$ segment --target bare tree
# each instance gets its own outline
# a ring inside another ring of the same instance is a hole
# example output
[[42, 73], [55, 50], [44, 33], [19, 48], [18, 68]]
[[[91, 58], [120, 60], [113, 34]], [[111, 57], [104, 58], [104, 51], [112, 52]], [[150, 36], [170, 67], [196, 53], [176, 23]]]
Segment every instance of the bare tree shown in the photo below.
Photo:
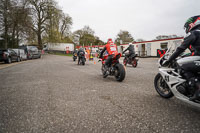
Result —
[[54, 7], [53, 3], [54, 4], [52, 0], [29, 0], [30, 6], [32, 13], [33, 24], [31, 28], [32, 28], [32, 29], [37, 35], [37, 39], [39, 47], [42, 48], [43, 44], [42, 41], [42, 34], [45, 30], [45, 23], [50, 16], [49, 16], [48, 12], [51, 7]]
[[25, 0], [0, 0], [0, 19], [1, 17], [0, 24], [0, 33], [2, 36], [3, 40], [4, 48], [11, 47], [18, 47], [19, 43], [19, 41], [27, 37], [27, 31], [31, 30], [27, 27], [27, 22], [30, 26], [31, 24], [31, 18], [29, 15], [30, 11], [29, 10], [26, 6], [27, 6], [27, 1]]
[[63, 37], [65, 36], [69, 36], [66, 34], [69, 34], [70, 29], [73, 22], [72, 23], [72, 18], [67, 14], [63, 14], [62, 17], [60, 25], [62, 25], [60, 27], [61, 39], [65, 38]]
[[28, 15], [30, 15], [30, 11], [29, 10], [26, 6], [27, 6], [27, 1], [23, 0], [16, 0], [13, 4], [16, 6], [12, 6], [12, 9], [10, 14], [11, 16], [12, 25], [11, 25], [10, 29], [12, 41], [11, 40], [12, 47], [17, 46], [19, 46], [19, 41], [21, 40], [25, 40], [23, 39], [27, 37], [27, 34], [30, 29], [31, 30], [28, 25], [32, 25], [32, 20], [30, 16]]
[[137, 42], [141, 42], [146, 41], [144, 39], [140, 38], [135, 41]]
[[11, 5], [11, 0], [0, 0], [0, 19], [1, 17], [0, 25], [1, 29], [0, 27], [2, 34], [3, 32], [4, 46], [6, 49], [8, 46], [8, 32], [10, 23], [9, 19], [10, 21], [9, 13]]
[[92, 45], [101, 45], [105, 43], [99, 39], [100, 38], [94, 35], [94, 33], [95, 33], [93, 29], [92, 29], [88, 26], [83, 26], [85, 27], [81, 29], [76, 31], [73, 33], [74, 35], [78, 34], [80, 38], [79, 40], [81, 45], [89, 46]]
[[117, 36], [117, 39], [115, 41], [119, 46], [120, 41], [122, 41], [122, 43], [129, 43], [134, 41], [134, 40], [131, 34], [127, 31], [120, 30], [120, 31]]

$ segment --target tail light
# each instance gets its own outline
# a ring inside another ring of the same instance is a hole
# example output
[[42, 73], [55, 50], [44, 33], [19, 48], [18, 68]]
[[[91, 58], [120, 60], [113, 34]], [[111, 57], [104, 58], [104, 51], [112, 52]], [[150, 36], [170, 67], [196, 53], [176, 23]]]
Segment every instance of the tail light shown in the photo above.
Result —
[[3, 52], [3, 57], [6, 58], [6, 54], [4, 53]]

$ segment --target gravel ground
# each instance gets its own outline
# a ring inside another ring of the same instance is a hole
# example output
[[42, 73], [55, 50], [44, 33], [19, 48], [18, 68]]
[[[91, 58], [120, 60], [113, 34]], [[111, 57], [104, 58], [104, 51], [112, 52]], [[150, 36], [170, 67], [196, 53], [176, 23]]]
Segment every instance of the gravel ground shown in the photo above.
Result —
[[126, 71], [126, 77], [124, 81], [120, 83], [115, 81], [114, 77], [109, 77], [103, 80], [100, 69], [102, 65], [96, 61], [96, 63], [87, 61], [85, 66], [78, 66], [77, 63], [73, 62], [71, 57], [51, 55], [46, 55], [41, 59], [28, 61], [6, 67], [0, 67], [0, 133], [44, 133], [74, 132], [78, 133], [99, 132], [145, 132], [149, 133], [154, 132], [173, 133], [177, 132], [186, 133], [200, 133], [200, 115], [199, 110], [185, 104], [174, 98], [166, 100], [160, 97], [156, 92], [153, 85], [154, 78], [158, 71], [156, 58], [141, 58], [138, 67], [134, 68], [127, 66]]

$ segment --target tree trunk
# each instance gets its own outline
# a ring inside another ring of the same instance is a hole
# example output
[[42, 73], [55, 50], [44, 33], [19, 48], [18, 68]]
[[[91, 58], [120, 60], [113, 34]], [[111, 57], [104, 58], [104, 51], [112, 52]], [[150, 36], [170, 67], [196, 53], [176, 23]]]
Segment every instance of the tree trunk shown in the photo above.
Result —
[[8, 1], [6, 0], [4, 3], [4, 14], [5, 12], [4, 20], [4, 24], [5, 30], [4, 37], [5, 35], [4, 41], [5, 49], [9, 48], [8, 47], [8, 25], [7, 20], [8, 22], [7, 18], [8, 14], [7, 16]]
[[42, 37], [41, 36], [42, 32], [41, 29], [42, 31], [41, 24], [42, 26], [41, 21], [42, 20], [39, 20], [38, 25], [38, 29], [37, 33], [38, 39], [38, 46], [40, 50], [42, 47]]
[[19, 26], [17, 26], [17, 34], [16, 32], [17, 36], [17, 40], [15, 41], [17, 41], [16, 44], [18, 48], [19, 44]]
[[38, 39], [38, 45], [41, 50], [42, 47], [42, 43], [41, 32], [42, 31], [38, 30], [38, 35], [37, 33]]
[[7, 18], [6, 18], [4, 23], [5, 25], [5, 49], [9, 48], [8, 47], [8, 29], [7, 22]]
[[12, 44], [12, 49], [14, 47], [15, 43], [15, 26], [16, 28], [15, 24], [15, 22], [13, 26], [12, 37], [12, 42], [11, 40]]

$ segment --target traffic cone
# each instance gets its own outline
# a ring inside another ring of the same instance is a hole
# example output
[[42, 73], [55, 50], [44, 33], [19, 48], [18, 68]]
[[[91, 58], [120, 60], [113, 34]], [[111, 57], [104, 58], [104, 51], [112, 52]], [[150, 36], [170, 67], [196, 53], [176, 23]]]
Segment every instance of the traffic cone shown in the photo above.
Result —
[[95, 64], [96, 64], [95, 60], [94, 63]]

